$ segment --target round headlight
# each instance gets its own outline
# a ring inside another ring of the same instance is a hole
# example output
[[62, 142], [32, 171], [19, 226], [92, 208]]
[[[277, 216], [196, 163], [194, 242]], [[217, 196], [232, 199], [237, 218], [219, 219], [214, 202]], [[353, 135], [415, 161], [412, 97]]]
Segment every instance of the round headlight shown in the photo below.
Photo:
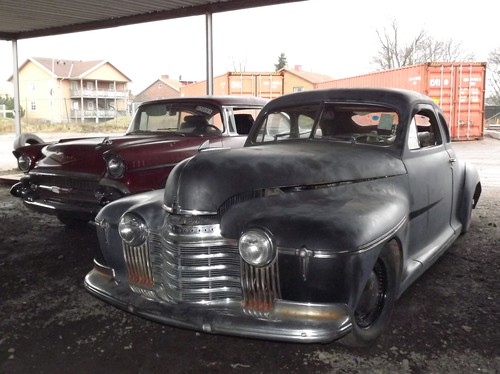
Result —
[[32, 161], [30, 157], [27, 155], [23, 153], [17, 158], [18, 167], [21, 171], [26, 172], [30, 170]]
[[120, 220], [118, 227], [119, 234], [123, 241], [128, 244], [132, 246], [139, 246], [143, 244], [146, 240], [147, 236], [147, 228], [144, 220], [140, 216], [130, 213], [126, 213]]
[[120, 158], [116, 156], [112, 156], [107, 159], [106, 164], [109, 175], [114, 178], [119, 178], [123, 177], [126, 168], [125, 165], [124, 161]]
[[244, 261], [253, 266], [264, 266], [269, 264], [276, 256], [276, 249], [272, 238], [266, 231], [259, 229], [249, 229], [240, 236], [239, 243], [239, 252]]

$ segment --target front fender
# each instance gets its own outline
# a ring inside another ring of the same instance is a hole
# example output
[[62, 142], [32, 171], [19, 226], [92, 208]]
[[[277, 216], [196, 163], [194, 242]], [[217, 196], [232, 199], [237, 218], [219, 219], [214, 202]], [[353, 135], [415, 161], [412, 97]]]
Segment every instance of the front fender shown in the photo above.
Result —
[[263, 227], [271, 232], [280, 248], [306, 248], [316, 250], [340, 252], [362, 250], [372, 247], [389, 238], [387, 236], [403, 223], [408, 215], [408, 202], [403, 192], [393, 184], [380, 180], [375, 182], [358, 183], [321, 189], [286, 193], [251, 200], [232, 206], [221, 219], [221, 231], [223, 236], [237, 240], [243, 231], [251, 227]]
[[95, 219], [98, 224], [101, 222], [105, 221], [112, 226], [117, 226], [121, 217], [124, 213], [132, 211], [142, 216], [147, 223], [149, 227], [158, 227], [163, 223], [164, 213], [162, 208], [163, 198], [163, 190], [154, 190], [121, 198], [110, 203], [100, 210]]

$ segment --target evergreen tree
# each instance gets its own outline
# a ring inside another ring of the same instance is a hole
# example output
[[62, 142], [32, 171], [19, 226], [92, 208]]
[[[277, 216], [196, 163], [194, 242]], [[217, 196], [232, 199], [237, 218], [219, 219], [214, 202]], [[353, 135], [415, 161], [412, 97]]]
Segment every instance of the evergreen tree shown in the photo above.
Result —
[[284, 53], [282, 52], [278, 58], [278, 63], [274, 65], [275, 67], [275, 71], [278, 71], [283, 68], [287, 66], [287, 59]]

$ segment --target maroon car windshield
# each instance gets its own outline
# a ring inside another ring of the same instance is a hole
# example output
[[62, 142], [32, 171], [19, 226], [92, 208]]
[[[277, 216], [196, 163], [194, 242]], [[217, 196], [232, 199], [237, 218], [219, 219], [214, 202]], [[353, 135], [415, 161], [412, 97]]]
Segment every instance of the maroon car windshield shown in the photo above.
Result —
[[127, 133], [163, 132], [179, 132], [184, 134], [195, 133], [206, 130], [207, 127], [215, 131], [224, 132], [224, 123], [218, 107], [205, 103], [193, 102], [191, 103], [154, 103], [140, 106], [135, 115]]

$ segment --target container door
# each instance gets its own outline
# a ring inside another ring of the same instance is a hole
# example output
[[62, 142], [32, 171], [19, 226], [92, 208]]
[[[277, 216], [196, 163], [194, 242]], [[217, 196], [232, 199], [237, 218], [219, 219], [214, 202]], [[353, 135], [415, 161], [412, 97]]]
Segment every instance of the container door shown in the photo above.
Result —
[[483, 138], [484, 118], [484, 113], [485, 65], [482, 63], [464, 63], [462, 64], [452, 63], [446, 64], [430, 64], [428, 68], [428, 95], [435, 100], [438, 105], [440, 105], [447, 119], [451, 136], [453, 140], [474, 140]]

